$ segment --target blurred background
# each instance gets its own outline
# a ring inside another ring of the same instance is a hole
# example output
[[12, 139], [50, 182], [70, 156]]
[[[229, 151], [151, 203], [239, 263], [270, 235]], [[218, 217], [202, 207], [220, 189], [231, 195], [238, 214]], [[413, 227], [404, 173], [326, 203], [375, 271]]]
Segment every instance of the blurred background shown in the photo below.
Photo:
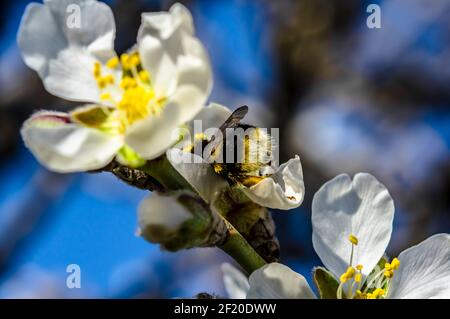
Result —
[[[370, 172], [386, 185], [395, 200], [396, 211], [394, 233], [387, 253], [393, 255], [437, 232], [450, 232], [450, 0], [386, 0], [382, 1], [334, 0], [191, 0], [182, 2], [192, 11], [198, 35], [208, 49], [213, 66], [215, 83], [211, 100], [234, 108], [246, 104], [250, 106], [249, 121], [267, 127], [279, 127], [281, 136], [280, 154], [282, 162], [298, 153], [302, 160], [307, 194], [304, 203], [299, 209], [288, 212], [273, 212], [281, 247], [282, 261], [309, 278], [311, 266], [321, 265], [312, 247], [310, 213], [312, 196], [323, 183], [340, 173]], [[34, 110], [42, 109], [66, 110], [73, 105], [47, 94], [37, 75], [23, 64], [16, 43], [16, 35], [22, 14], [29, 0], [1, 1], [0, 20], [0, 298], [30, 297], [93, 298], [188, 297], [204, 291], [225, 296], [221, 279], [220, 263], [231, 260], [217, 249], [199, 249], [170, 254], [136, 236], [136, 207], [146, 193], [123, 184], [107, 173], [59, 175], [44, 170], [24, 147], [19, 134], [21, 124]], [[120, 54], [134, 44], [141, 12], [167, 10], [174, 1], [107, 0], [115, 15], [117, 28], [116, 49]], [[66, 288], [66, 266], [74, 263], [81, 266], [81, 289]], [[369, 29], [366, 24], [368, 5], [373, 3], [381, 5], [381, 29]]]

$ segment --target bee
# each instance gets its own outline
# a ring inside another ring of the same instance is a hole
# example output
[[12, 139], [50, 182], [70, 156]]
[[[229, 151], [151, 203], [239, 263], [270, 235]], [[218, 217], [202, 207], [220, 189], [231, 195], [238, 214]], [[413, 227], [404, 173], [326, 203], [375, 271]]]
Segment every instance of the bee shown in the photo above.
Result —
[[227, 179], [231, 185], [239, 184], [248, 187], [256, 184], [273, 172], [271, 168], [273, 160], [273, 151], [274, 141], [266, 129], [262, 129], [251, 125], [241, 123], [241, 120], [245, 117], [248, 112], [248, 106], [241, 106], [233, 112], [219, 128], [219, 137], [213, 136], [210, 141], [203, 141], [203, 145], [204, 149], [203, 153], [207, 160], [212, 166], [215, 172]]

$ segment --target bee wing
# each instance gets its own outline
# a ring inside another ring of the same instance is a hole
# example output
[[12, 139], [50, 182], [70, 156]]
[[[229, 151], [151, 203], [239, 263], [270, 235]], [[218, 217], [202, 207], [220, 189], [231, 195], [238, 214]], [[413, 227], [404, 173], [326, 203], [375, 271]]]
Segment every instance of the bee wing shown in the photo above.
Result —
[[226, 128], [236, 128], [240, 122], [245, 116], [248, 112], [248, 106], [244, 105], [235, 110], [228, 118], [219, 128], [223, 135], [225, 132]]

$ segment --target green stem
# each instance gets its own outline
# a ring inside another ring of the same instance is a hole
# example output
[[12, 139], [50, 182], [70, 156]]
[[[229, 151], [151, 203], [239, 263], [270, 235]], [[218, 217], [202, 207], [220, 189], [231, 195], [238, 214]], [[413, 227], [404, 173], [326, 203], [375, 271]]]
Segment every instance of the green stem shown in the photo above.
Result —
[[166, 156], [161, 156], [161, 157], [151, 161], [147, 161], [145, 165], [139, 167], [139, 171], [140, 170], [148, 174], [154, 178], [162, 185], [168, 190], [179, 190], [183, 189], [188, 190], [195, 191], [192, 187], [173, 167], [168, 160]]
[[230, 223], [224, 219], [227, 225], [228, 229], [228, 234], [227, 238], [223, 244], [219, 247], [225, 252], [232, 257], [243, 267], [245, 271], [249, 274], [267, 264], [266, 262], [254, 249], [234, 227]]
[[[245, 239], [234, 227], [234, 226], [221, 216], [226, 224], [228, 231], [227, 237], [224, 243], [219, 247], [233, 258], [250, 274], [257, 269], [265, 265], [265, 261], [253, 248]], [[192, 187], [173, 167], [165, 156], [159, 158], [148, 162], [139, 169], [153, 177], [168, 190], [179, 190], [183, 189], [188, 190], [195, 191]]]

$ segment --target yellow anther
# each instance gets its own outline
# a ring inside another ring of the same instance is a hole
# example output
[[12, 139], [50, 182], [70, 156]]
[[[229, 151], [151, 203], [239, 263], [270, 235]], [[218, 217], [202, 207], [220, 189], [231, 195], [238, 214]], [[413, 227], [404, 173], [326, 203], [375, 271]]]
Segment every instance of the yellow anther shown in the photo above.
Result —
[[119, 62], [119, 58], [116, 56], [108, 60], [106, 64], [108, 68], [113, 69], [114, 69], [118, 66]]
[[391, 270], [385, 270], [384, 272], [384, 276], [387, 278], [392, 278], [394, 274], [395, 273]]
[[130, 61], [130, 56], [126, 53], [125, 53], [120, 56], [120, 61], [122, 65], [122, 66], [124, 69], [128, 69], [130, 68], [129, 59]]
[[362, 274], [360, 273], [359, 273], [355, 275], [355, 280], [354, 278], [355, 282], [359, 283], [360, 281], [361, 283], [362, 278]]
[[355, 295], [355, 299], [365, 299], [367, 295], [360, 290], [358, 290], [360, 289], [356, 290]]
[[207, 139], [207, 136], [203, 133], [198, 133], [194, 135], [194, 139], [198, 140], [202, 140]]
[[140, 64], [140, 60], [139, 55], [138, 53], [133, 53], [130, 57], [129, 59], [129, 63], [130, 67], [135, 67], [139, 65]]
[[126, 76], [121, 80], [120, 87], [124, 89], [127, 89], [138, 86], [137, 85], [137, 83], [135, 79], [128, 76]]
[[99, 62], [95, 62], [94, 65], [93, 73], [95, 78], [99, 78], [101, 75], [101, 64]]
[[359, 272], [360, 271], [363, 269], [363, 265], [359, 264], [357, 266], [356, 264], [356, 268]]
[[190, 153], [194, 149], [194, 145], [193, 144], [189, 144], [189, 145], [184, 146], [182, 150], [184, 152]]
[[348, 240], [349, 238], [349, 240], [352, 244], [356, 246], [357, 244], [358, 246], [358, 240], [356, 236], [352, 234], [350, 234]]
[[115, 80], [113, 75], [109, 74], [103, 77], [107, 84], [114, 84]]
[[373, 294], [375, 297], [376, 298], [380, 297], [380, 296], [384, 295], [385, 292], [384, 289], [380, 288], [376, 288], [373, 293]]
[[112, 98], [110, 93], [108, 92], [103, 92], [102, 94], [101, 92], [100, 99], [103, 100], [110, 100]]
[[391, 265], [392, 269], [397, 270], [399, 268], [400, 264], [400, 263], [399, 259], [395, 258], [391, 261]]
[[101, 77], [97, 79], [97, 83], [100, 89], [101, 89], [105, 88], [108, 83], [105, 79], [104, 77]]
[[150, 78], [150, 77], [147, 71], [143, 70], [142, 70], [138, 72], [140, 80], [144, 82], [148, 82]]
[[352, 267], [348, 267], [348, 270], [347, 268], [346, 274], [350, 279], [354, 277], [355, 273], [355, 269]]
[[389, 263], [385, 263], [385, 267], [384, 267], [386, 271], [390, 271], [392, 268], [391, 264]]
[[345, 283], [347, 282], [349, 278], [348, 278], [346, 273], [342, 274], [340, 277], [340, 281], [341, 283]]

